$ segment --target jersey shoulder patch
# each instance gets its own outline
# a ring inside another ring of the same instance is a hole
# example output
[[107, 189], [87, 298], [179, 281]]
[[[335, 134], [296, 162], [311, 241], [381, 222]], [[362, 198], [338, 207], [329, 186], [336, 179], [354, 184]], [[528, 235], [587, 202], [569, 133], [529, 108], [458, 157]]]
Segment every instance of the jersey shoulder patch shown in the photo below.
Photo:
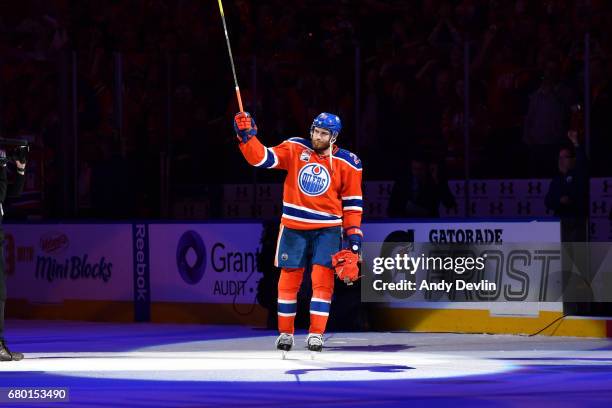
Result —
[[352, 167], [358, 170], [362, 170], [362, 163], [356, 154], [344, 149], [339, 149], [334, 153], [334, 157], [341, 160], [341, 161], [345, 162]]

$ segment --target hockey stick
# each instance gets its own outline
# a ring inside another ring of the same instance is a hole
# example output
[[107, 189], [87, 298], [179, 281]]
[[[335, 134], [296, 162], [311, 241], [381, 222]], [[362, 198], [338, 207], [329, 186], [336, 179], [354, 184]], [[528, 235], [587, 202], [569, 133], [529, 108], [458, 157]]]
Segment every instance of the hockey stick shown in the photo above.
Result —
[[223, 24], [226, 41], [229, 56], [232, 70], [235, 87], [236, 94], [240, 112], [244, 112], [240, 91], [238, 84], [232, 52], [225, 18], [222, 4], [222, 0], [218, 0], [218, 4]]

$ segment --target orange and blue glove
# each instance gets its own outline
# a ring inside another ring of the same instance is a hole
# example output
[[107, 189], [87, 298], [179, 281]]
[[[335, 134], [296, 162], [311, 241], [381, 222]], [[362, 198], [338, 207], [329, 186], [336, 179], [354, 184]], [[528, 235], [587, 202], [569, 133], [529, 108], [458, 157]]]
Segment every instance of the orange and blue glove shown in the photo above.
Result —
[[248, 112], [240, 112], [235, 115], [233, 125], [238, 139], [241, 143], [245, 143], [253, 137], [257, 135], [257, 127], [254, 120]]

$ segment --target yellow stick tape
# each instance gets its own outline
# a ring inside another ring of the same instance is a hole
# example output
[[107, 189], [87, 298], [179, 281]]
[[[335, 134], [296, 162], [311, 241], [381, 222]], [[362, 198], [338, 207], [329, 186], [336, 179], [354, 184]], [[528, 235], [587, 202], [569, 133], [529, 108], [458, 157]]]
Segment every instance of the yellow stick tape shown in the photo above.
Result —
[[224, 13], [222, 4], [221, 0], [218, 0], [218, 3], [221, 15], [224, 16]]

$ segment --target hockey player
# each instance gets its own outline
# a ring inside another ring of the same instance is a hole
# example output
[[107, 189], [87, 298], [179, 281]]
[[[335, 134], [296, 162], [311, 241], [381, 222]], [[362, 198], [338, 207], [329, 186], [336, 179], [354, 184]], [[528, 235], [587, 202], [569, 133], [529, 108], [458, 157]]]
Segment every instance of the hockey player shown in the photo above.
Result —
[[[323, 346], [323, 336], [328, 319], [334, 284], [334, 271], [331, 258], [336, 255], [335, 263], [342, 264], [348, 258], [354, 266], [344, 281], [357, 279], [356, 260], [361, 249], [362, 235], [361, 227], [362, 209], [362, 163], [356, 155], [334, 145], [341, 129], [341, 122], [338, 116], [328, 113], [322, 113], [315, 118], [310, 129], [310, 139], [296, 137], [288, 139], [275, 147], [267, 148], [257, 139], [257, 126], [249, 113], [241, 112], [234, 117], [234, 127], [240, 143], [240, 150], [250, 164], [260, 168], [279, 169], [287, 171], [284, 184], [282, 217], [275, 258], [275, 265], [281, 268], [278, 290], [278, 326], [280, 334], [276, 341], [276, 347], [285, 352], [290, 350], [294, 344], [294, 323], [297, 307], [297, 296], [307, 263], [312, 265], [311, 279], [313, 292], [310, 305], [310, 325], [306, 343], [310, 351], [321, 351]], [[341, 251], [343, 232], [350, 249]]]

